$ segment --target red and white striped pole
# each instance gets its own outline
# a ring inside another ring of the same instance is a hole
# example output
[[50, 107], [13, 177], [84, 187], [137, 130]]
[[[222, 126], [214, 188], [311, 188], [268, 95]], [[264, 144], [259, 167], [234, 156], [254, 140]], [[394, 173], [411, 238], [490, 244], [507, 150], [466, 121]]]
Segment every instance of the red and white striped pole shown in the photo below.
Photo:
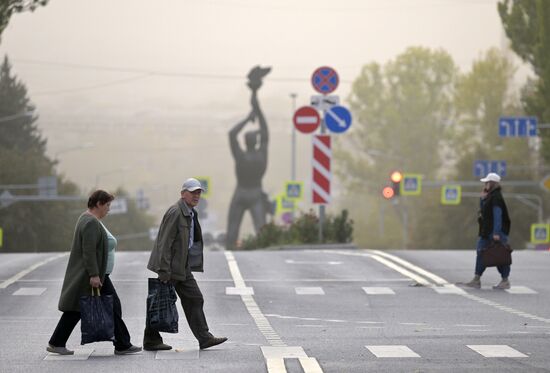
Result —
[[331, 139], [330, 135], [313, 135], [313, 163], [312, 168], [313, 172], [312, 183], [312, 203], [323, 205], [330, 203], [331, 165], [332, 152], [331, 149]]

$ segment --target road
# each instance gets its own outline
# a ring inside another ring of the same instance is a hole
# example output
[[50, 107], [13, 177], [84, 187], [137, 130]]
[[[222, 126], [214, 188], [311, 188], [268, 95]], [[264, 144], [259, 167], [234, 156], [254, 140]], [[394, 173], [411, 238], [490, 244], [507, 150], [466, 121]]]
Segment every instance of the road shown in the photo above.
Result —
[[[60, 315], [57, 304], [68, 255], [56, 253], [28, 254], [0, 254], [0, 372], [94, 372], [101, 371], [134, 372], [234, 372], [305, 373], [336, 372], [550, 372], [550, 252], [516, 251], [510, 279], [513, 287], [510, 291], [494, 290], [490, 287], [499, 281], [497, 270], [490, 267], [482, 278], [482, 289], [462, 289], [452, 284], [471, 279], [475, 260], [473, 251], [391, 251], [332, 249], [238, 252], [208, 251], [205, 256], [205, 273], [196, 276], [205, 298], [205, 311], [211, 331], [217, 336], [228, 336], [229, 342], [201, 352], [187, 326], [180, 307], [180, 334], [164, 334], [165, 340], [177, 349], [169, 352], [146, 352], [131, 356], [114, 356], [112, 344], [105, 342], [81, 346], [79, 325], [69, 340], [68, 347], [77, 350], [75, 356], [61, 357], [48, 354], [44, 349]], [[136, 346], [142, 344], [148, 277], [154, 275], [146, 269], [149, 252], [119, 252], [112, 279], [122, 301], [124, 317]]]

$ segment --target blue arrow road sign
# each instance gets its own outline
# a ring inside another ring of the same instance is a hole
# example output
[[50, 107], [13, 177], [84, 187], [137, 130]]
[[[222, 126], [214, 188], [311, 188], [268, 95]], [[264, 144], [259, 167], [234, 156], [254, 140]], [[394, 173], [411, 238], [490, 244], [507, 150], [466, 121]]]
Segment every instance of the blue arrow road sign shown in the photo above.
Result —
[[502, 160], [475, 160], [473, 166], [473, 173], [474, 177], [485, 177], [488, 173], [493, 172], [499, 174], [502, 178], [502, 176], [506, 176], [506, 169], [507, 165], [506, 161]]
[[498, 122], [499, 132], [499, 137], [533, 137], [537, 136], [537, 117], [500, 117]]
[[332, 132], [337, 133], [341, 133], [347, 131], [351, 125], [352, 119], [350, 111], [346, 108], [342, 106], [335, 106], [326, 111], [325, 116], [325, 122], [328, 129]]

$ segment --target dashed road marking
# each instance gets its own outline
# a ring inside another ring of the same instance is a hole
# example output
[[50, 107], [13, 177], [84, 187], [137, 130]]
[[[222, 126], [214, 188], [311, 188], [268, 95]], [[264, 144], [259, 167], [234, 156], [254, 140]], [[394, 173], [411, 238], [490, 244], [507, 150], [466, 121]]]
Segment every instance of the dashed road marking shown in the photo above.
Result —
[[367, 295], [394, 295], [395, 293], [391, 288], [387, 287], [363, 287], [362, 289], [364, 290]]
[[511, 294], [537, 294], [537, 292], [527, 287], [523, 286], [513, 286], [509, 289], [506, 289], [505, 291]]
[[325, 295], [325, 294], [324, 290], [320, 287], [297, 287], [296, 286], [295, 291], [297, 295]]
[[226, 287], [226, 295], [254, 295], [254, 289], [251, 287]]
[[29, 288], [24, 287], [20, 288], [11, 295], [18, 296], [37, 296], [41, 295], [45, 292], [47, 288], [43, 288], [33, 287]]
[[379, 358], [420, 358], [420, 356], [408, 347], [403, 345], [367, 345], [366, 348], [374, 355]]
[[491, 358], [506, 357], [511, 358], [528, 357], [528, 356], [516, 350], [509, 346], [505, 345], [467, 345], [467, 347], [485, 357]]
[[447, 284], [442, 286], [437, 287], [433, 287], [433, 290], [440, 294], [456, 294], [461, 295], [467, 293], [462, 289], [453, 284]]

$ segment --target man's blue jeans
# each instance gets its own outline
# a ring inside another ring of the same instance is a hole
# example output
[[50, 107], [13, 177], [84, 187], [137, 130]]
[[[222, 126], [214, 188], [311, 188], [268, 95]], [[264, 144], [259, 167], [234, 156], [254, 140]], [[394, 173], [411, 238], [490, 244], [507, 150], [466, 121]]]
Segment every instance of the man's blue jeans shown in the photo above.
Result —
[[[489, 239], [484, 239], [480, 237], [478, 238], [476, 251], [477, 253], [476, 257], [475, 274], [481, 276], [486, 268], [483, 264], [481, 254], [484, 248], [485, 248], [489, 245], [490, 241]], [[502, 278], [508, 278], [510, 273], [510, 265], [503, 266], [498, 266], [497, 269], [500, 274]], [[502, 243], [507, 243], [507, 237], [502, 234], [501, 239]]]

